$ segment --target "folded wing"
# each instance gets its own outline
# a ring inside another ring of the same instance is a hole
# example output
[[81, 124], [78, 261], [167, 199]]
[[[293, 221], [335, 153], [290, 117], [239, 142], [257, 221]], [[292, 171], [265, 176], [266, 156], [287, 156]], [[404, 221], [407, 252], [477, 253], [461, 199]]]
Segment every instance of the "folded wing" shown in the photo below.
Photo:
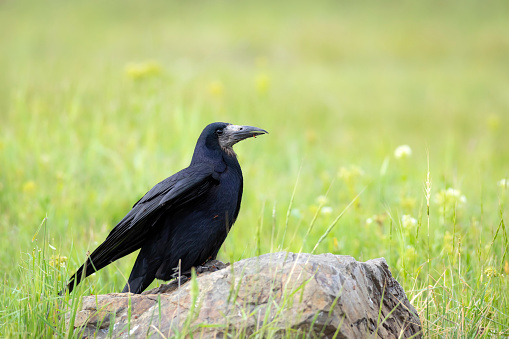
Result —
[[196, 200], [205, 194], [213, 185], [217, 184], [217, 175], [212, 165], [207, 164], [196, 164], [185, 169], [162, 181], [156, 185], [137, 202], [130, 211], [113, 229], [102, 244], [88, 257], [86, 261], [69, 280], [68, 287], [69, 293], [85, 277], [99, 270], [114, 261], [139, 249], [143, 244], [153, 227], [162, 216]]

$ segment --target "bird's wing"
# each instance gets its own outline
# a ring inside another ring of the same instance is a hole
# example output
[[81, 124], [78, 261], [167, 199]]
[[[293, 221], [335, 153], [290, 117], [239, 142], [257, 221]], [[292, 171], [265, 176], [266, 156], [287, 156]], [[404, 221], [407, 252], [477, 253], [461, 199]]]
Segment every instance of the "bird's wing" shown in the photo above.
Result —
[[155, 186], [143, 197], [114, 229], [110, 233], [104, 243], [109, 246], [121, 245], [125, 247], [131, 238], [136, 242], [143, 242], [145, 239], [144, 235], [148, 232], [150, 227], [160, 216], [164, 212], [198, 198], [206, 192], [216, 182], [216, 178], [213, 166], [206, 164], [199, 164], [187, 168], [166, 179]]
[[114, 227], [105, 240], [89, 257], [84, 265], [71, 277], [69, 285], [74, 282], [75, 277], [80, 278], [86, 268], [86, 276], [104, 267], [110, 263], [140, 248], [147, 237], [152, 227], [164, 212], [173, 210], [200, 197], [216, 184], [218, 178], [212, 165], [205, 164], [196, 164], [185, 169], [164, 180], [156, 185], [139, 200], [128, 214]]

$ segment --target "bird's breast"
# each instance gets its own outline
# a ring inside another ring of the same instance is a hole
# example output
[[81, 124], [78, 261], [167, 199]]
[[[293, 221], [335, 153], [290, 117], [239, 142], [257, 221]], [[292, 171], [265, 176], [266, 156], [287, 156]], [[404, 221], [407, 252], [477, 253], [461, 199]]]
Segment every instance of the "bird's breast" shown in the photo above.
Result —
[[208, 201], [212, 202], [211, 206], [212, 208], [212, 216], [213, 220], [221, 219], [225, 218], [229, 218], [229, 224], [233, 223], [238, 213], [238, 208], [242, 194], [242, 174], [235, 171], [228, 167], [224, 172], [220, 173], [218, 184], [213, 187], [210, 191]]

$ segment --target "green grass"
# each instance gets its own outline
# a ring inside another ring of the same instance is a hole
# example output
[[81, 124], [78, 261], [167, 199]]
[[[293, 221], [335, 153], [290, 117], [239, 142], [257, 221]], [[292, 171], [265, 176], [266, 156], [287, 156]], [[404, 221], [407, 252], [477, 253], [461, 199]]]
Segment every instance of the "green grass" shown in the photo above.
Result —
[[[349, 254], [361, 261], [383, 256], [420, 313], [426, 337], [486, 337], [509, 334], [509, 265], [507, 217], [508, 188], [496, 184], [509, 175], [509, 73], [509, 42], [508, 5], [504, 1], [476, 2], [300, 2], [180, 2], [90, 1], [85, 3], [57, 1], [4, 1], [0, 5], [0, 270], [3, 279], [0, 294], [0, 337], [67, 336], [66, 329], [58, 314], [63, 309], [76, 309], [78, 297], [62, 303], [56, 294], [70, 272], [76, 269], [131, 207], [152, 185], [188, 165], [200, 129], [212, 120], [260, 126], [271, 134], [244, 142], [235, 147], [245, 176], [243, 205], [238, 219], [219, 255], [225, 261], [282, 250], [311, 252], [336, 218], [358, 193], [363, 192], [319, 244], [314, 253]], [[81, 285], [75, 296], [120, 291], [136, 257], [132, 254], [101, 271]], [[404, 160], [393, 157], [395, 148], [407, 143], [414, 153]], [[427, 154], [431, 181], [429, 210], [426, 202]], [[444, 193], [449, 187], [460, 191], [467, 201]], [[61, 264], [55, 262], [58, 255], [69, 258]]]

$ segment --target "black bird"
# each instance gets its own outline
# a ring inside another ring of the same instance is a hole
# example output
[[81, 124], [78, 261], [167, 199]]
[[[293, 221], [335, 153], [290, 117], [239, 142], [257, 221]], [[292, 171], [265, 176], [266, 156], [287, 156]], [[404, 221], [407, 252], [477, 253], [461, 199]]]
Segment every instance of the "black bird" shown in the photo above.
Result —
[[111, 263], [141, 248], [127, 283], [122, 292], [142, 293], [155, 279], [168, 280], [174, 278], [180, 259], [182, 272], [190, 271], [191, 267], [201, 265], [210, 259], [214, 259], [239, 213], [243, 189], [243, 178], [241, 169], [232, 146], [239, 141], [262, 134], [269, 133], [262, 129], [249, 126], [239, 126], [226, 123], [216, 122], [205, 127], [198, 140], [189, 166], [157, 184], [138, 201], [129, 212], [113, 229], [102, 244], [88, 257], [86, 261], [69, 280], [67, 288], [69, 292], [87, 276], [101, 269]]

